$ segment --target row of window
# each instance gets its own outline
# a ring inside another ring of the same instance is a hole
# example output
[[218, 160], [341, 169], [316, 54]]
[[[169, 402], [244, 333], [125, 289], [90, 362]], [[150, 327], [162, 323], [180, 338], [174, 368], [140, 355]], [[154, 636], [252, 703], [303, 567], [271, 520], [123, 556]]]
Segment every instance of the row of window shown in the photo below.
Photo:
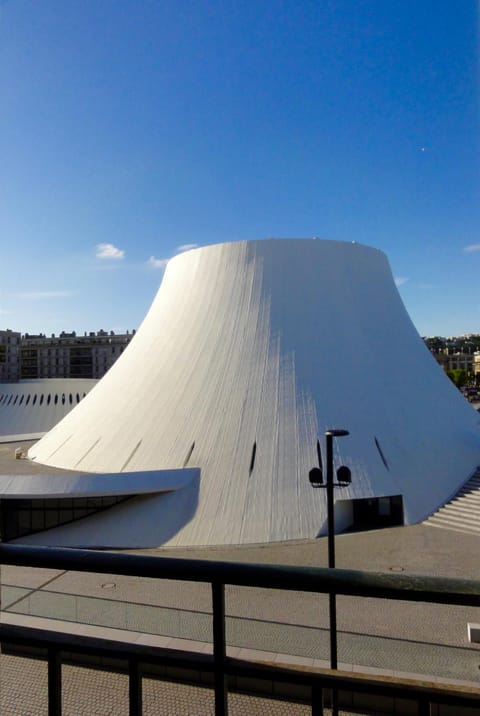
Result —
[[0, 397], [0, 405], [11, 405], [13, 400], [13, 405], [22, 405], [26, 406], [31, 402], [32, 406], [36, 404], [38, 398], [38, 404], [41, 405], [45, 402], [47, 406], [51, 404], [57, 405], [60, 401], [63, 406], [67, 403], [71, 405], [75, 403], [79, 403], [81, 399], [85, 397], [86, 393], [84, 391], [83, 395], [78, 393], [74, 394], [71, 393], [67, 394], [39, 394], [41, 395], [33, 394], [6, 394]]
[[2, 500], [0, 504], [0, 541], [6, 541], [44, 530], [53, 528], [82, 518], [115, 505], [129, 498], [122, 496], [111, 496], [113, 497], [81, 498], [64, 498], [37, 500]]

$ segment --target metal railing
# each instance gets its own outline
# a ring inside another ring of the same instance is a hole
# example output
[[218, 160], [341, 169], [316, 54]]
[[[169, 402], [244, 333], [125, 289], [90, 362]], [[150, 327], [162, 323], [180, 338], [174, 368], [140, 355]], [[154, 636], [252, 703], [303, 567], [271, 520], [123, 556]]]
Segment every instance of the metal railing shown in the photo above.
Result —
[[312, 696], [312, 716], [323, 714], [323, 693], [325, 689], [366, 693], [416, 700], [420, 716], [430, 714], [431, 703], [480, 708], [480, 690], [439, 684], [340, 672], [309, 668], [286, 668], [273, 664], [261, 664], [227, 657], [226, 649], [225, 616], [225, 585], [266, 588], [295, 591], [476, 607], [480, 607], [480, 581], [376, 573], [348, 570], [262, 564], [255, 564], [97, 552], [85, 550], [28, 547], [0, 543], [0, 565], [9, 565], [141, 577], [159, 580], [165, 579], [207, 583], [211, 585], [213, 621], [213, 655], [174, 652], [170, 650], [110, 641], [103, 639], [43, 631], [32, 627], [0, 624], [0, 643], [42, 647], [48, 651], [48, 716], [61, 716], [62, 655], [68, 652], [94, 654], [123, 659], [128, 663], [129, 679], [129, 716], [142, 716], [142, 665], [152, 663], [212, 673], [216, 716], [228, 716], [228, 678], [245, 677], [309, 686]]

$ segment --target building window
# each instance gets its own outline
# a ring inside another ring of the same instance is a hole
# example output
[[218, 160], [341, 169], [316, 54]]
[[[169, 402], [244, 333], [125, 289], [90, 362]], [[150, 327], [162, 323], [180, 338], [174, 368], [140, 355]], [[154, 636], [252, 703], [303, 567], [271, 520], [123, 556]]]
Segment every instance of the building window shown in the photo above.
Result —
[[3, 542], [71, 522], [86, 516], [113, 506], [130, 498], [123, 496], [113, 496], [109, 497], [41, 499], [33, 500], [26, 499], [4, 500], [0, 501], [2, 532], [0, 536]]

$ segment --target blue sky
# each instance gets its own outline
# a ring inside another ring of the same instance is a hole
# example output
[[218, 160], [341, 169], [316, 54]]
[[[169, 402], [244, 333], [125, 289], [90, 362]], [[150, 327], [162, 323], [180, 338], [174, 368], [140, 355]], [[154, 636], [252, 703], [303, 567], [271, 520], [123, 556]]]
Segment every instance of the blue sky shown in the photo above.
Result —
[[366, 243], [386, 252], [406, 306], [421, 335], [480, 332], [480, 181], [479, 4], [473, 0], [287, 0], [56, 0], [0, 0], [0, 238], [1, 254], [0, 327], [29, 332], [124, 330], [138, 327], [160, 284], [165, 260], [186, 246], [265, 237], [317, 237]]

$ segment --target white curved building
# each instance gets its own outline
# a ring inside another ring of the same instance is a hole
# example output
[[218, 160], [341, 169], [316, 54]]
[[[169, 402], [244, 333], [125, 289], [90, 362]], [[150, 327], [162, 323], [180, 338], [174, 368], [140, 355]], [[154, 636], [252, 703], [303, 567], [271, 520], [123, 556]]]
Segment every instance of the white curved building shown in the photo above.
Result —
[[10, 442], [24, 440], [38, 439], [46, 433], [80, 402], [98, 381], [94, 379], [67, 379], [61, 378], [55, 379], [22, 380], [14, 383], [0, 383], [0, 442]]
[[480, 418], [435, 363], [413, 326], [400, 299], [385, 254], [360, 244], [318, 240], [268, 240], [215, 245], [183, 253], [170, 261], [160, 289], [139, 331], [118, 361], [88, 396], [28, 452], [33, 462], [90, 473], [125, 473], [200, 467], [200, 479], [185, 480], [170, 492], [131, 498], [103, 512], [24, 538], [23, 542], [64, 545], [132, 547], [253, 543], [312, 537], [326, 532], [326, 491], [312, 489], [307, 474], [321, 456], [325, 465], [324, 432], [330, 428], [347, 428], [351, 435], [335, 441], [335, 465], [347, 464], [352, 470], [352, 485], [335, 491], [338, 528], [367, 519], [419, 522], [450, 498], [480, 463]]

